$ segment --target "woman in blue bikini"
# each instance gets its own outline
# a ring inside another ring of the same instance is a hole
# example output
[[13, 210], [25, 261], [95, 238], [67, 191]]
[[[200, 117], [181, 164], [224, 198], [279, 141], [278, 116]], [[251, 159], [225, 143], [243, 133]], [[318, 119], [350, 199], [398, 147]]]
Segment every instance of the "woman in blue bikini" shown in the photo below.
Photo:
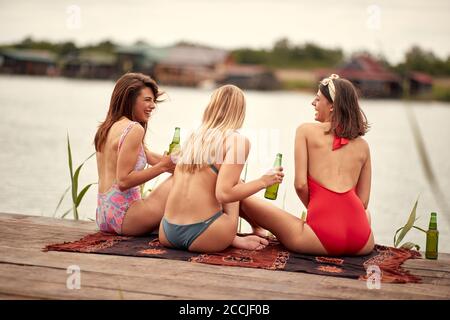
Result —
[[249, 249], [262, 249], [268, 244], [267, 240], [256, 235], [241, 237], [236, 235], [239, 212], [239, 201], [246, 198], [275, 183], [283, 181], [282, 167], [246, 184], [240, 181], [240, 176], [250, 149], [250, 143], [247, 138], [239, 134], [236, 130], [242, 127], [245, 116], [245, 100], [243, 92], [237, 87], [232, 85], [225, 85], [215, 90], [203, 115], [201, 127], [191, 135], [183, 146], [173, 177], [173, 184], [167, 200], [164, 216], [160, 225], [159, 238], [161, 243], [165, 246], [199, 252], [215, 252], [223, 250], [231, 245], [238, 248]]

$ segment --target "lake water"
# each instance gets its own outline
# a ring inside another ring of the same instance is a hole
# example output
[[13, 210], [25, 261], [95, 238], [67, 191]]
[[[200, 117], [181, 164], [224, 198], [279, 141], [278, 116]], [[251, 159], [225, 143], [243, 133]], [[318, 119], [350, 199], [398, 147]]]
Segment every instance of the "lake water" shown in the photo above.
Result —
[[[94, 81], [54, 78], [7, 76], [0, 76], [0, 212], [5, 212], [47, 216], [52, 216], [61, 195], [70, 182], [67, 161], [66, 133], [70, 135], [74, 164], [78, 165], [95, 150], [92, 143], [99, 121], [104, 121], [114, 83], [110, 81]], [[450, 190], [450, 151], [449, 147], [450, 129], [450, 104], [434, 102], [408, 102], [393, 100], [362, 100], [361, 104], [372, 126], [365, 139], [370, 143], [373, 165], [372, 190], [369, 208], [372, 214], [372, 224], [377, 243], [391, 245], [395, 230], [404, 225], [416, 199], [420, 195], [417, 214], [420, 218], [415, 224], [426, 229], [431, 210], [438, 212], [438, 228], [440, 232], [439, 250], [443, 252], [450, 252], [450, 213], [442, 211], [431, 191], [423, 170], [406, 113], [406, 107], [410, 107], [416, 116], [432, 167], [442, 190]], [[275, 204], [298, 216], [304, 208], [296, 195], [293, 185], [294, 170], [293, 153], [295, 130], [300, 123], [313, 121], [312, 94], [289, 92], [265, 92], [247, 91], [246, 95], [247, 101], [247, 113], [243, 132], [252, 140], [252, 148], [249, 159], [247, 181], [259, 177], [272, 163], [277, 152], [282, 152], [286, 176]], [[176, 126], [182, 127], [182, 140], [189, 131], [197, 126], [211, 94], [211, 90], [164, 87], [169, 96], [167, 101], [159, 105], [150, 122], [146, 140], [150, 149], [161, 153], [167, 149]], [[97, 187], [93, 186], [79, 207], [80, 219], [95, 219], [96, 197]], [[97, 180], [95, 159], [91, 158], [84, 166], [80, 175], [80, 186]], [[424, 249], [426, 235], [414, 229], [404, 240], [418, 243]], [[70, 202], [67, 198], [57, 216], [70, 207]], [[148, 183], [148, 188], [162, 181], [162, 178]], [[448, 192], [444, 195], [446, 203], [450, 205], [450, 196]]]

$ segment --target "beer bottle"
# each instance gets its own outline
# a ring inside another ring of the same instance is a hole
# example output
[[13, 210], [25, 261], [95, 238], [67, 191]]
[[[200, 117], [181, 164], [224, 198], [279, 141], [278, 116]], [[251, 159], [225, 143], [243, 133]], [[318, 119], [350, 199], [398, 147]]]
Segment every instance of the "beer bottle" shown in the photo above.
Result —
[[168, 154], [173, 154], [171, 153], [175, 152], [179, 151], [180, 147], [180, 128], [176, 126], [172, 142], [171, 143], [169, 146], [169, 150]]
[[[268, 187], [267, 187], [265, 192], [264, 197], [271, 200], [276, 200], [279, 186], [279, 183], [275, 183], [275, 184]], [[280, 153], [279, 152], [276, 156], [276, 158], [273, 166], [276, 167], [280, 167], [282, 162], [282, 154]]]
[[427, 259], [437, 259], [438, 257], [438, 239], [439, 233], [437, 229], [437, 222], [436, 213], [432, 211], [429, 224], [429, 229], [427, 230], [426, 237], [426, 251], [425, 255]]

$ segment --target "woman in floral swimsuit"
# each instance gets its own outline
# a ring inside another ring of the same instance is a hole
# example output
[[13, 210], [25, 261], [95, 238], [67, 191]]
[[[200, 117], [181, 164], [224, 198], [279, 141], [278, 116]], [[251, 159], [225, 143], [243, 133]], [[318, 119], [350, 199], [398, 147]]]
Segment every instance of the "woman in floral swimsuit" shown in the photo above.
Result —
[[[138, 73], [127, 73], [118, 80], [112, 94], [109, 110], [105, 120], [99, 127], [95, 137], [95, 143], [98, 173], [99, 177], [98, 194], [98, 201], [96, 219], [99, 229], [104, 232], [128, 235], [139, 235], [153, 231], [158, 227], [164, 212], [167, 196], [172, 184], [172, 178], [170, 177], [153, 190], [147, 198], [141, 199], [139, 186], [165, 172], [173, 173], [175, 165], [169, 155], [159, 155], [148, 150], [144, 144], [144, 140], [148, 121], [152, 112], [155, 108], [161, 93], [155, 81], [148, 76]], [[148, 162], [151, 166], [145, 169]]]

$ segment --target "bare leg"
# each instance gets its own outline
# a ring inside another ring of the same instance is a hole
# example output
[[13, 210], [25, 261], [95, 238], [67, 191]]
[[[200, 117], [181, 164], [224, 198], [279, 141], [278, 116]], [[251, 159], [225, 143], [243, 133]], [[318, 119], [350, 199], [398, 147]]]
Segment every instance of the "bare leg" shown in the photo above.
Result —
[[150, 193], [145, 199], [136, 201], [132, 203], [125, 216], [122, 226], [122, 234], [135, 236], [151, 232], [156, 229], [157, 229], [163, 216], [168, 195], [173, 183], [172, 177], [169, 177], [152, 191]]
[[[232, 241], [231, 246], [242, 249], [255, 250], [260, 250], [268, 245], [268, 241], [265, 239], [257, 235], [245, 236], [244, 237], [236, 235]], [[235, 202], [233, 203], [228, 203], [223, 205], [224, 211], [228, 213], [236, 222], [236, 227], [237, 229], [238, 217], [243, 213], [240, 206], [240, 202]], [[249, 222], [250, 223], [251, 219]]]
[[272, 232], [277, 238], [287, 249], [301, 253], [316, 254], [327, 254], [325, 249], [311, 228], [300, 219], [266, 201], [255, 196], [251, 196], [241, 201], [242, 209], [248, 217], [254, 221], [258, 225]]
[[242, 209], [241, 205], [239, 208], [239, 216], [247, 221], [250, 225], [252, 229], [252, 233], [261, 237], [265, 237], [268, 235], [268, 231], [261, 227], [256, 224], [255, 221], [251, 220], [245, 213]]

